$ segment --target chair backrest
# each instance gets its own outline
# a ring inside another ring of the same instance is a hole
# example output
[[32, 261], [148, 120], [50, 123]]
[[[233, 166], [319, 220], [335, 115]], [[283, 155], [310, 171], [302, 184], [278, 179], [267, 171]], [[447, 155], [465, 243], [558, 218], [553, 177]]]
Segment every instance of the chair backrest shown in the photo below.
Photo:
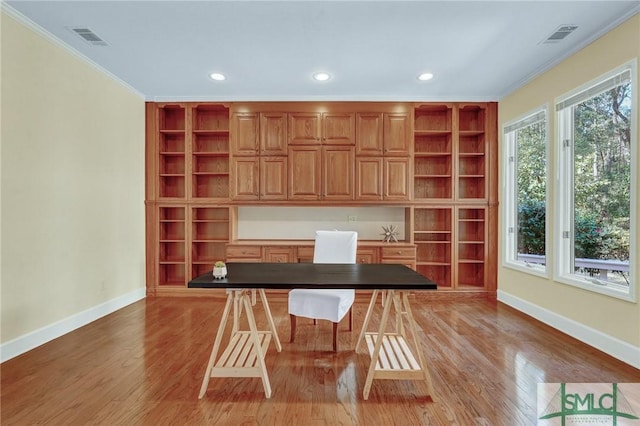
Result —
[[313, 263], [356, 264], [357, 240], [357, 232], [353, 231], [316, 231]]

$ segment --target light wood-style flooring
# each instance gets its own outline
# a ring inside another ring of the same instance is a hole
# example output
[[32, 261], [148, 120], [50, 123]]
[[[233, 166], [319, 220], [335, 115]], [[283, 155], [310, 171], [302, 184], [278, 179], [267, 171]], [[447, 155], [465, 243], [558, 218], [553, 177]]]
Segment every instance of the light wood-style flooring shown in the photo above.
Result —
[[[419, 337], [432, 376], [435, 398], [428, 397], [425, 383], [413, 381], [374, 381], [368, 401], [363, 400], [362, 392], [370, 356], [352, 351], [367, 307], [366, 299], [354, 305], [354, 331], [348, 332], [344, 322], [339, 329], [339, 352], [331, 352], [331, 323], [300, 320], [295, 344], [288, 343], [289, 323], [285, 301], [270, 302], [284, 350], [278, 354], [272, 343], [265, 358], [274, 395], [266, 400], [260, 379], [211, 379], [206, 397], [198, 401], [198, 394], [224, 303], [223, 299], [201, 298], [152, 298], [138, 302], [1, 365], [0, 421], [1, 425], [396, 425], [536, 425], [536, 386], [540, 382], [640, 382], [640, 370], [633, 368], [540, 323], [500, 303], [484, 300], [412, 300], [413, 313], [420, 328]], [[256, 312], [259, 329], [265, 322], [258, 301]]]

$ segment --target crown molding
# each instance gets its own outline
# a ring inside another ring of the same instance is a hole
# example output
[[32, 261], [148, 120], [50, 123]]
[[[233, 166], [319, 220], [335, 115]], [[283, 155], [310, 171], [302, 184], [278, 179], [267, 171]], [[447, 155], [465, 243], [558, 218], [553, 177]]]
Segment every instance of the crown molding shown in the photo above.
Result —
[[531, 72], [527, 76], [506, 88], [498, 97], [498, 101], [500, 101], [511, 94], [524, 86], [539, 76], [548, 71], [562, 62], [572, 56], [612, 30], [620, 25], [640, 12], [640, 3], [632, 8], [625, 14], [601, 29], [569, 51], [564, 55], [546, 63]]
[[3, 1], [0, 1], [0, 12], [6, 14], [41, 36], [69, 53], [75, 57], [122, 86], [138, 97], [144, 100], [145, 95], [112, 73], [90, 59], [80, 52], [61, 40], [57, 37], [43, 28]]

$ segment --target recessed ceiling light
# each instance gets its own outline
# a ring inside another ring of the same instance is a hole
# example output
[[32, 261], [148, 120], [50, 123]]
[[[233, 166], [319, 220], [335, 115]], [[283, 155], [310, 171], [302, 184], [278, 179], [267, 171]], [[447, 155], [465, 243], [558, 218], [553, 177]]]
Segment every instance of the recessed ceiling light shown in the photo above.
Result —
[[220, 73], [211, 73], [210, 76], [210, 78], [216, 81], [221, 81], [226, 80], [226, 76]]
[[326, 81], [330, 79], [331, 78], [330, 74], [329, 74], [325, 72], [318, 72], [313, 74], [313, 79], [317, 81]]
[[419, 75], [418, 75], [417, 79], [421, 81], [425, 81], [429, 80], [433, 78], [433, 74], [431, 73], [423, 73]]

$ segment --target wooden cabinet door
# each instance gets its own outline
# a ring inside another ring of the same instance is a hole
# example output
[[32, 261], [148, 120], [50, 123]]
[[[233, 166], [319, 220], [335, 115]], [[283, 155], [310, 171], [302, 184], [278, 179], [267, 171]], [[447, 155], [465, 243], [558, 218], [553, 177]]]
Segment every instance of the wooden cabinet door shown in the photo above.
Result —
[[352, 113], [322, 113], [322, 143], [328, 145], [355, 145], [355, 115]]
[[260, 155], [273, 156], [287, 156], [287, 113], [275, 112], [260, 113]]
[[232, 118], [233, 124], [231, 151], [233, 155], [242, 156], [250, 155], [251, 156], [258, 155], [259, 143], [259, 118], [258, 114], [252, 113], [234, 113]]
[[258, 173], [259, 167], [259, 157], [236, 157], [232, 159], [232, 170], [231, 168], [232, 183], [231, 187], [232, 199], [237, 200], [259, 200], [259, 195], [258, 187], [259, 183], [259, 177]]
[[378, 263], [378, 257], [377, 255], [378, 249], [369, 247], [370, 248], [358, 248], [356, 256], [356, 263], [361, 264], [374, 264]]
[[344, 146], [323, 146], [322, 168], [323, 197], [324, 200], [354, 200], [354, 169], [355, 151], [354, 147]]
[[384, 157], [384, 200], [410, 200], [410, 158], [402, 157]]
[[289, 146], [288, 155], [288, 200], [319, 200], [321, 197], [321, 146], [314, 146], [300, 145], [298, 146]]
[[382, 157], [356, 157], [356, 189], [355, 200], [383, 200], [383, 161]]
[[359, 156], [365, 155], [374, 156], [383, 156], [383, 119], [381, 113], [358, 113], [356, 116], [356, 155]]
[[384, 155], [395, 156], [410, 156], [413, 144], [412, 141], [412, 128], [409, 114], [403, 113], [396, 114], [384, 114]]
[[288, 113], [288, 143], [291, 145], [316, 145], [321, 143], [321, 113]]
[[260, 200], [287, 200], [287, 157], [283, 156], [275, 157], [260, 157]]
[[299, 246], [296, 250], [295, 262], [304, 263], [312, 263], [314, 255], [314, 246]]

